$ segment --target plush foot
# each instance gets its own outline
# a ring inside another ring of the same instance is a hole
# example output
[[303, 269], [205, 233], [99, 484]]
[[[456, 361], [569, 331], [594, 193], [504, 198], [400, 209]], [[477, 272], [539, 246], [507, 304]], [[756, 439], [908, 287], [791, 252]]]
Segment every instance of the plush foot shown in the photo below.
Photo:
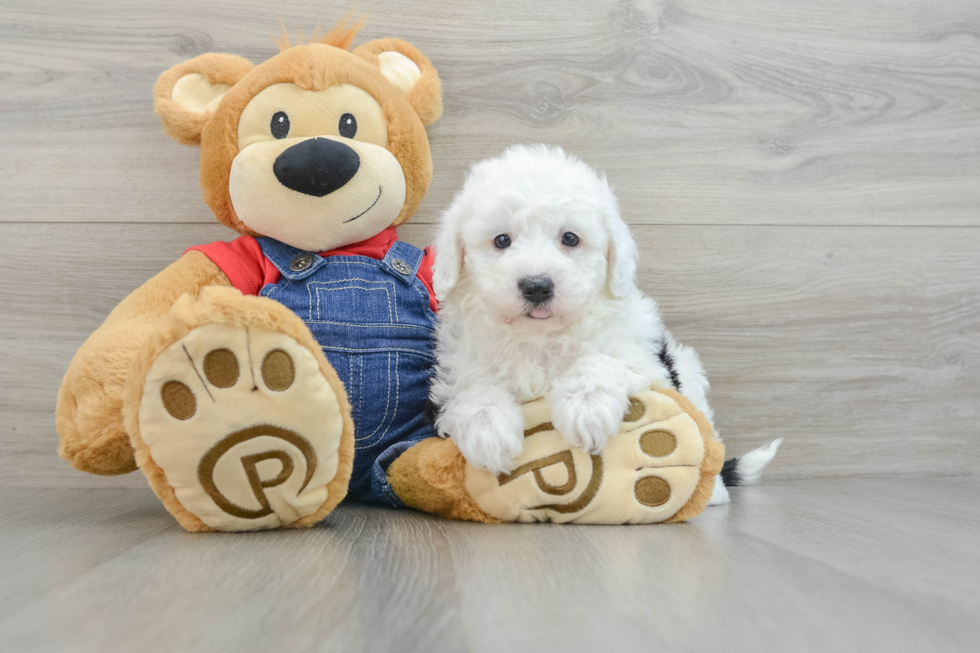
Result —
[[428, 439], [409, 450], [389, 468], [389, 479], [399, 496], [411, 506], [451, 518], [490, 522], [562, 522], [614, 524], [683, 521], [700, 514], [709, 500], [724, 458], [724, 446], [715, 439], [709, 421], [683, 397], [673, 391], [648, 391], [632, 399], [617, 434], [611, 438], [601, 455], [593, 455], [579, 448], [570, 447], [552, 423], [546, 403], [540, 400], [524, 406], [525, 444], [510, 473], [498, 475], [469, 466], [450, 440]]
[[127, 380], [125, 413], [137, 461], [158, 496], [186, 529], [237, 531], [306, 526], [321, 520], [345, 496], [353, 459], [353, 427], [344, 389], [301, 320], [272, 300], [244, 296], [228, 288], [206, 288], [197, 299], [185, 295], [143, 349]]

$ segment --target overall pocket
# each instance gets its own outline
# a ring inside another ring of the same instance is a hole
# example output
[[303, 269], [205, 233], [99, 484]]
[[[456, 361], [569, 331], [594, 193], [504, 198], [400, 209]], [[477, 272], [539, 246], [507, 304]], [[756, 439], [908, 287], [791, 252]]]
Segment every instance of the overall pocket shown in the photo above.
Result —
[[352, 322], [365, 325], [390, 325], [398, 322], [398, 292], [409, 292], [390, 278], [368, 279], [352, 277], [337, 279], [311, 281], [307, 285], [310, 297], [310, 320], [327, 324], [348, 324]]
[[367, 449], [384, 441], [395, 421], [399, 406], [400, 384], [398, 369], [400, 353], [396, 351], [363, 353], [342, 353], [325, 348], [324, 352], [343, 383], [352, 409], [352, 416], [355, 426], [355, 450]]

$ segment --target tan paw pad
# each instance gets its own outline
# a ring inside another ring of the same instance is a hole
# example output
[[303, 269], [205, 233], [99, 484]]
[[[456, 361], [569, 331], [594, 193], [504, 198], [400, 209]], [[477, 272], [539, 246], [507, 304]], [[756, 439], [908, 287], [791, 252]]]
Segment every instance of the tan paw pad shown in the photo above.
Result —
[[593, 455], [568, 445], [554, 428], [544, 400], [525, 405], [525, 446], [511, 473], [498, 476], [466, 465], [466, 490], [486, 513], [504, 521], [534, 522], [539, 521], [588, 523], [652, 523], [664, 521], [676, 514], [692, 496], [698, 484], [705, 455], [704, 442], [697, 423], [670, 396], [650, 391], [632, 399], [619, 434], [612, 438], [601, 455]]
[[338, 474], [338, 450], [344, 426], [339, 399], [322, 373], [314, 355], [290, 337], [272, 331], [210, 323], [195, 329], [168, 347], [157, 357], [146, 377], [139, 413], [139, 432], [154, 462], [162, 469], [180, 504], [211, 528], [222, 530], [258, 530], [287, 525], [318, 510], [327, 501], [327, 484]]

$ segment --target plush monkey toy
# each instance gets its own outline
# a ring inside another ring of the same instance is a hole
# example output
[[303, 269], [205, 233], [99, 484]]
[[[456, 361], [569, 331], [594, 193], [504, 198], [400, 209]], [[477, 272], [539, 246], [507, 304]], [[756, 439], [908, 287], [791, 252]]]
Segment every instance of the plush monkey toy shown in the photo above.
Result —
[[181, 143], [200, 146], [202, 196], [219, 221], [242, 235], [235, 240], [194, 247], [120, 303], [72, 359], [58, 396], [59, 453], [81, 471], [109, 475], [141, 470], [166, 507], [185, 529], [238, 531], [313, 525], [346, 497], [477, 521], [568, 521], [609, 523], [679, 521], [700, 513], [707, 501], [724, 452], [706, 420], [677, 393], [652, 391], [634, 399], [621, 431], [601, 457], [570, 450], [551, 425], [543, 401], [526, 405], [526, 447], [513, 473], [498, 477], [468, 466], [452, 442], [436, 437], [426, 410], [437, 307], [431, 285], [433, 255], [398, 240], [394, 228], [411, 218], [428, 187], [433, 170], [425, 128], [442, 114], [441, 82], [432, 64], [413, 45], [397, 39], [375, 40], [348, 51], [358, 27], [340, 24], [320, 40], [290, 47], [287, 39], [279, 54], [258, 65], [234, 55], [208, 53], [167, 70], [154, 86], [155, 106], [167, 134]]

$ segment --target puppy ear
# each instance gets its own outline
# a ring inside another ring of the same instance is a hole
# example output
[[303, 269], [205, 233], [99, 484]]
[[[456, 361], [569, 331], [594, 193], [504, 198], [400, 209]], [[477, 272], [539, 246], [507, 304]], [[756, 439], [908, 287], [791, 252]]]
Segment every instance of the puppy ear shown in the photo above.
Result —
[[160, 76], [154, 86], [154, 107], [162, 122], [165, 133], [178, 142], [189, 145], [200, 144], [202, 130], [213, 114], [215, 108], [231, 87], [255, 67], [253, 63], [239, 56], [227, 54], [207, 53], [173, 67]]
[[384, 77], [399, 90], [416, 112], [424, 125], [428, 126], [436, 121], [443, 113], [441, 81], [430, 61], [408, 42], [398, 39], [389, 38], [370, 41], [356, 48], [352, 53], [378, 67]]
[[624, 298], [632, 292], [636, 284], [636, 272], [638, 260], [638, 250], [636, 244], [628, 227], [619, 214], [618, 209], [614, 206], [614, 210], [607, 219], [609, 240], [607, 281], [610, 292], [616, 298]]
[[447, 210], [443, 216], [435, 244], [436, 257], [433, 272], [433, 288], [438, 301], [443, 301], [458, 281], [463, 267], [464, 249], [460, 227], [462, 212], [457, 200]]

